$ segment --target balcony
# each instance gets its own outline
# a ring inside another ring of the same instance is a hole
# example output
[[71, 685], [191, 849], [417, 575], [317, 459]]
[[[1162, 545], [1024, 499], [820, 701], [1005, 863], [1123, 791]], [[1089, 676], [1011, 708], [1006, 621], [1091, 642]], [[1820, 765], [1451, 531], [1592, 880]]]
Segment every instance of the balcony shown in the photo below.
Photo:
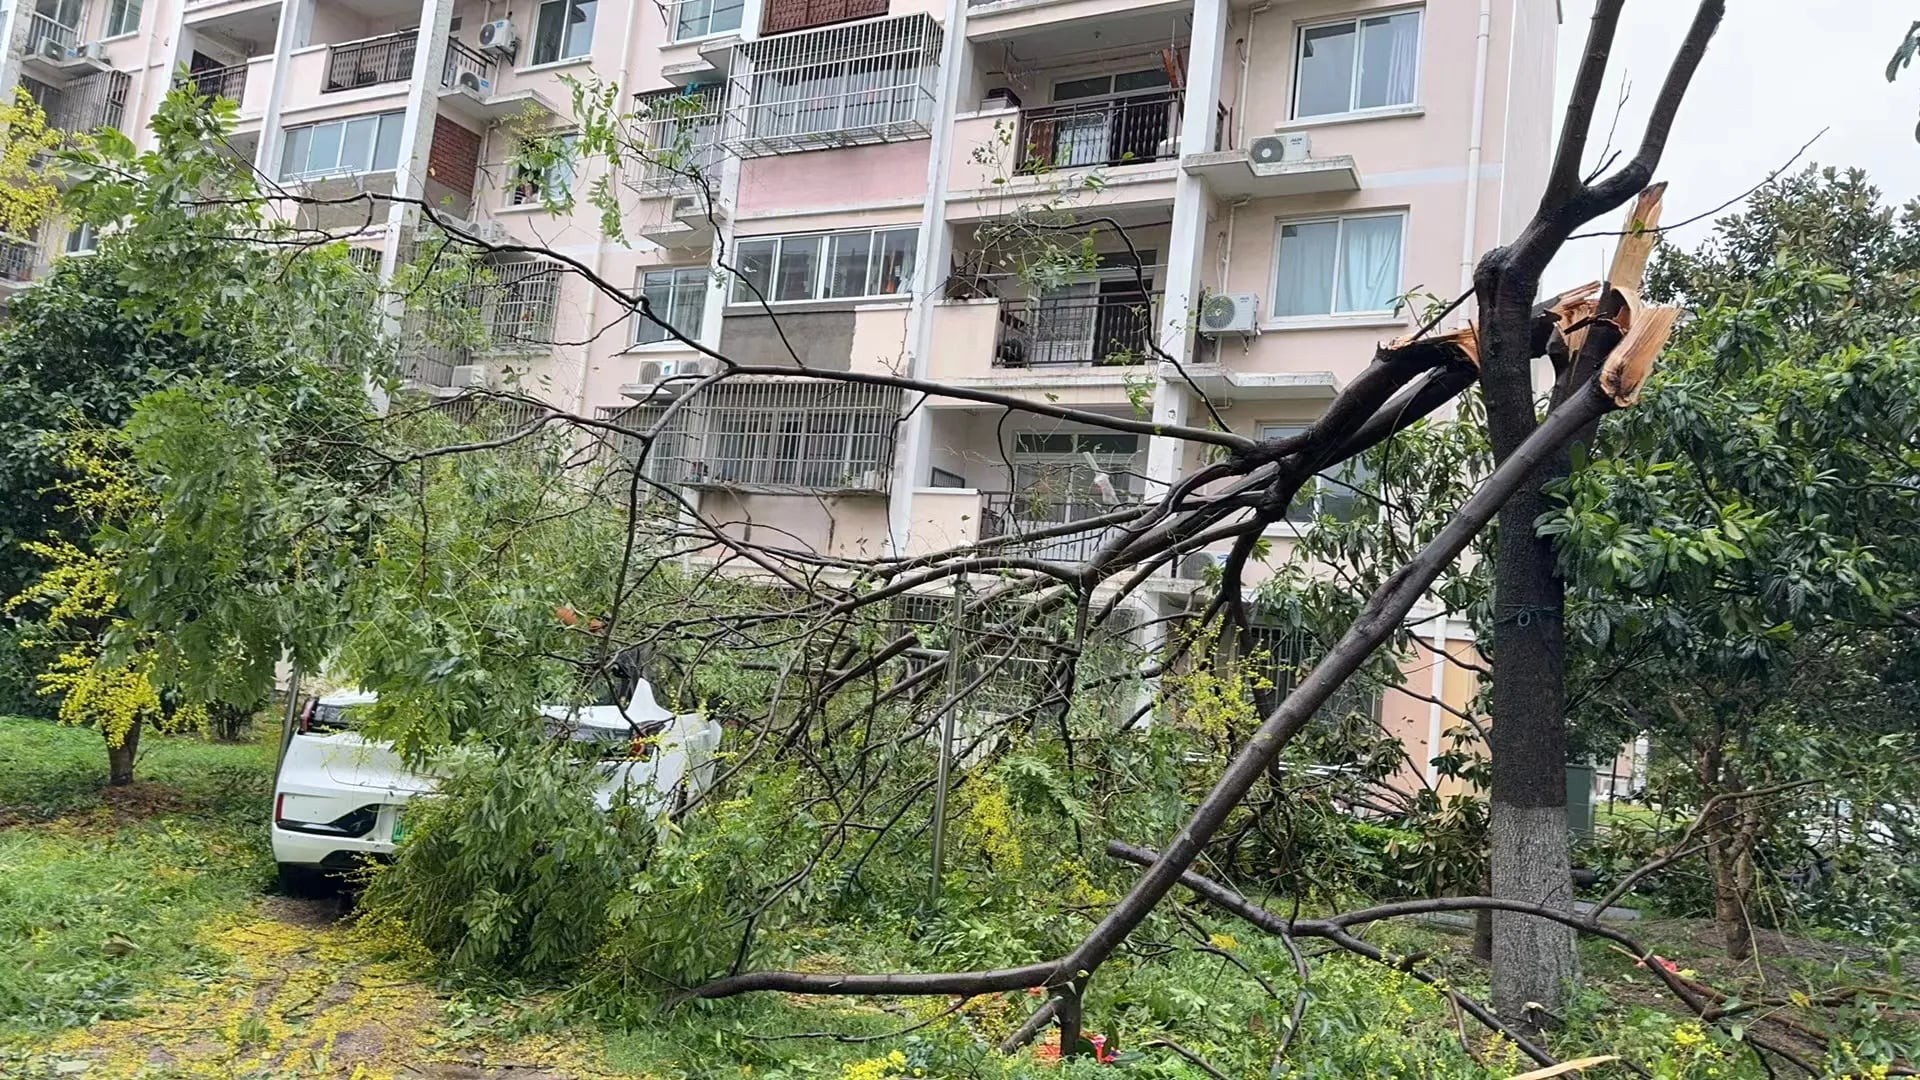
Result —
[[26, 31], [24, 41], [24, 53], [29, 58], [37, 57], [53, 59], [61, 63], [79, 47], [79, 29], [62, 22], [52, 16], [36, 11], [27, 11], [26, 16]]
[[757, 40], [736, 46], [729, 70], [728, 114], [737, 135], [728, 145], [743, 158], [928, 137], [934, 109], [942, 31], [927, 14], [915, 15]]
[[673, 89], [636, 95], [635, 112], [646, 117], [646, 151], [637, 186], [653, 196], [675, 196], [701, 192], [704, 184], [718, 184], [722, 152], [720, 137], [724, 111], [720, 87]]
[[1158, 93], [1028, 108], [1020, 111], [1019, 172], [1028, 173], [1059, 169], [1102, 167], [1166, 160], [1177, 157], [1184, 96], [1179, 90]]
[[213, 98], [227, 98], [237, 103], [244, 100], [248, 73], [251, 61], [221, 67], [202, 70], [174, 79], [174, 86], [191, 85], [197, 95]]
[[763, 21], [762, 33], [770, 35], [820, 27], [837, 23], [888, 15], [888, 0], [768, 0]]
[[322, 92], [329, 93], [407, 80], [411, 76], [418, 35], [412, 32], [401, 32], [328, 47]]
[[1163, 295], [1159, 292], [1145, 293], [1130, 289], [1125, 291], [1035, 298], [1001, 304], [992, 366], [999, 368], [1130, 366], [1148, 363], [1152, 355], [1156, 318]]

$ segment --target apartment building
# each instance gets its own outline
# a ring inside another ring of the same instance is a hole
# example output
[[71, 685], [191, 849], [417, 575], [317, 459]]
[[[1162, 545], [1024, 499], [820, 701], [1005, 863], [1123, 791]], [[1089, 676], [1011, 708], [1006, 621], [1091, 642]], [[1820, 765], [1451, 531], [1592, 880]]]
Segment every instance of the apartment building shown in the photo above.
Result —
[[[286, 0], [13, 0], [0, 83], [25, 85], [63, 128], [117, 123], [132, 136], [183, 67], [199, 88], [239, 103], [235, 148], [278, 182], [317, 191], [385, 191], [417, 196], [486, 235], [544, 245], [641, 292], [686, 336], [745, 362], [904, 373], [1110, 413], [1194, 423], [1203, 403], [1159, 352], [1175, 359], [1231, 427], [1252, 435], [1308, 424], [1385, 338], [1405, 332], [1415, 317], [1398, 298], [1461, 293], [1477, 254], [1515, 234], [1539, 198], [1549, 153], [1557, 0]], [[1199, 464], [1199, 452], [1168, 439], [1128, 436], [883, 388], [789, 379], [729, 384], [692, 408], [648, 464], [656, 479], [685, 487], [708, 515], [760, 540], [846, 557], [917, 553], [1089, 517], [1162, 488]], [[493, 260], [489, 349], [415, 350], [410, 374], [429, 389], [507, 380], [574, 410], [646, 420], [702, 359], [553, 261], [521, 256]], [[630, 235], [603, 237], [597, 208], [555, 212], [547, 195], [602, 179], [592, 162], [534, 177], [507, 164], [529, 131], [564, 136], [573, 125], [570, 79], [594, 76], [650, 115], [677, 168], [630, 166], [616, 181]], [[1098, 220], [1094, 257], [1066, 282], [1023, 280], [993, 248], [1036, 207]], [[406, 255], [416, 214], [398, 203], [375, 220], [303, 210], [309, 223], [342, 229], [384, 274]], [[0, 275], [9, 289], [90, 237], [10, 238]], [[1424, 750], [1440, 739], [1441, 707], [1388, 694], [1381, 716]], [[1408, 684], [1462, 706], [1472, 681], [1427, 658]], [[1192, 559], [1157, 580], [1145, 616], [1183, 604], [1197, 571]], [[1303, 498], [1299, 516], [1350, 509], [1337, 484]], [[1034, 543], [1040, 555], [1071, 556], [1099, 536]], [[1434, 619], [1434, 645], [1459, 650], [1464, 628]]]

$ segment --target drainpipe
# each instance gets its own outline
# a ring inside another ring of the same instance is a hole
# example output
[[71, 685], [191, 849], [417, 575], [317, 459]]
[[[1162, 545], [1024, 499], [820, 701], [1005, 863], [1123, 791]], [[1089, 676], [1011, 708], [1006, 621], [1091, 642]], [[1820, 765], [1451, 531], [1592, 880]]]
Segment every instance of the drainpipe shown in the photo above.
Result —
[[1240, 77], [1234, 109], [1234, 148], [1245, 149], [1246, 106], [1249, 84], [1250, 65], [1255, 45], [1255, 29], [1258, 17], [1272, 8], [1272, 0], [1264, 0], [1249, 10], [1246, 33], [1243, 40]]
[[[960, 109], [961, 89], [972, 59], [965, 34], [969, 0], [948, 0], [942, 40], [939, 99], [935, 105], [927, 175], [927, 194], [917, 241], [918, 247], [908, 319], [909, 375], [923, 379], [927, 376], [933, 342], [932, 323], [950, 264], [950, 237], [946, 209], [949, 186], [949, 164], [954, 142], [954, 116]], [[927, 400], [914, 401], [911, 391], [907, 394], [909, 410], [901, 424], [888, 500], [890, 552], [903, 557], [910, 543], [915, 489], [922, 483], [930, 456], [932, 418]]]
[[1489, 52], [1492, 0], [1480, 0], [1475, 56], [1475, 74], [1471, 125], [1467, 157], [1466, 193], [1464, 199], [1462, 251], [1460, 269], [1460, 291], [1464, 292], [1472, 287], [1474, 266], [1477, 254], [1477, 224], [1481, 183], [1480, 179], [1489, 61]]
[[[588, 341], [582, 348], [582, 368], [575, 398], [575, 410], [585, 416], [589, 408], [588, 393], [594, 361], [593, 348], [594, 328], [599, 326], [598, 310], [605, 297], [598, 287], [589, 286], [587, 319]], [[616, 82], [616, 101], [624, 103], [631, 100], [627, 90], [631, 75], [635, 18], [642, 5], [638, 0], [632, 0], [627, 5], [619, 41], [620, 59]], [[597, 238], [591, 266], [596, 277], [605, 281], [605, 267], [609, 244], [605, 235], [599, 235], [596, 220], [594, 232]], [[575, 217], [577, 223], [579, 207], [576, 194]], [[584, 188], [584, 183], [576, 182], [576, 188]]]

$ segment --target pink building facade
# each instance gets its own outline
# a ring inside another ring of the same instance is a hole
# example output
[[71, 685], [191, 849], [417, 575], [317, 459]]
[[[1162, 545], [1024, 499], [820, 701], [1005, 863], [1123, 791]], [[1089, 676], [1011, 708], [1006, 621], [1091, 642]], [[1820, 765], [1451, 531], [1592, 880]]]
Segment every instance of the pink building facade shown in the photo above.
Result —
[[[646, 295], [683, 335], [741, 361], [893, 372], [1172, 423], [1198, 422], [1205, 398], [1236, 431], [1270, 434], [1309, 422], [1370, 359], [1376, 341], [1408, 332], [1428, 299], [1458, 296], [1479, 253], [1512, 237], [1537, 202], [1549, 158], [1556, 0], [663, 0], [15, 0], [6, 17], [0, 84], [26, 86], [62, 127], [118, 126], [134, 136], [183, 67], [201, 89], [238, 102], [236, 149], [277, 182], [323, 192], [374, 191], [412, 195], [481, 236], [542, 246]], [[649, 465], [731, 529], [836, 556], [909, 555], [1098, 513], [1101, 506], [1162, 490], [1199, 464], [1184, 444], [1014, 415], [960, 400], [786, 379], [729, 389]], [[414, 358], [411, 376], [429, 390], [510, 384], [572, 411], [642, 420], [703, 359], [557, 263], [497, 256], [490, 349]], [[620, 101], [654, 111], [677, 168], [580, 162], [565, 179], [530, 178], [509, 164], [522, 138], [571, 131], [575, 79], [615, 85]], [[1005, 240], [1039, 209], [1080, 219], [1096, 258], [1047, 280], [1007, 272]], [[396, 203], [371, 222], [313, 218], [366, 248], [369, 271], [390, 275], [408, 250], [418, 211]], [[54, 228], [0, 245], [0, 293], [24, 287], [63, 251], [85, 251], [91, 238]], [[597, 207], [555, 210], [543, 184], [587, 192], [604, 179], [619, 196], [628, 236], [605, 237]], [[1438, 705], [1385, 702], [1422, 761], [1442, 734]], [[1197, 569], [1170, 567], [1144, 602], [1165, 612], [1185, 602]], [[1432, 674], [1429, 655], [1408, 685], [1451, 702], [1466, 692]], [[1433, 619], [1436, 645], [1463, 648], [1464, 629]], [[1300, 512], [1343, 512], [1330, 486]]]

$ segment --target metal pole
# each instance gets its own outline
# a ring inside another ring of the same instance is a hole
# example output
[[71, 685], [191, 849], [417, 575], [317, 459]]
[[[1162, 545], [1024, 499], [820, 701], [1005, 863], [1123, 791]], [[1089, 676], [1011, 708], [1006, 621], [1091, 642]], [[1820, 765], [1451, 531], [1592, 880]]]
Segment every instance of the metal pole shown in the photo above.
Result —
[[289, 678], [287, 686], [287, 701], [283, 716], [281, 734], [276, 755], [275, 777], [277, 782], [279, 770], [296, 724], [299, 698], [299, 685], [302, 671], [297, 663], [291, 663], [289, 669]]
[[945, 840], [947, 800], [955, 734], [956, 698], [961, 682], [961, 623], [964, 606], [963, 579], [956, 578], [954, 584], [954, 602], [946, 659], [948, 664], [946, 698], [941, 724], [941, 738], [937, 766], [932, 828], [932, 850], [928, 902], [929, 910], [936, 909], [941, 896]]

